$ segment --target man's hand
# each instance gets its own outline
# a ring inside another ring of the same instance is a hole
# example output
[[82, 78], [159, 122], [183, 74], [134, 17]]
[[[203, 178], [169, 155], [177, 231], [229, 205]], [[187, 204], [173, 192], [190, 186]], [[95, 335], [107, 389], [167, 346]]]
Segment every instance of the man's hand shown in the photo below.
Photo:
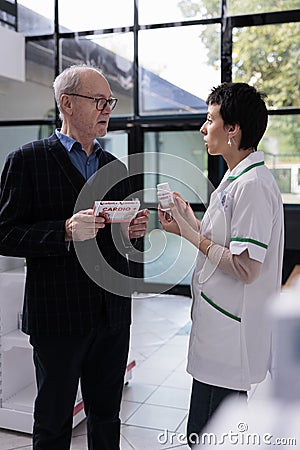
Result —
[[143, 209], [137, 213], [135, 217], [130, 223], [128, 229], [128, 235], [129, 239], [132, 239], [144, 237], [146, 233], [147, 228], [147, 224], [149, 220], [149, 210], [145, 209]]
[[94, 238], [96, 237], [98, 230], [105, 227], [105, 218], [101, 217], [95, 217], [93, 213], [93, 209], [86, 210], [80, 211], [70, 218], [66, 220], [65, 227], [66, 232], [65, 237], [65, 241], [83, 241]]

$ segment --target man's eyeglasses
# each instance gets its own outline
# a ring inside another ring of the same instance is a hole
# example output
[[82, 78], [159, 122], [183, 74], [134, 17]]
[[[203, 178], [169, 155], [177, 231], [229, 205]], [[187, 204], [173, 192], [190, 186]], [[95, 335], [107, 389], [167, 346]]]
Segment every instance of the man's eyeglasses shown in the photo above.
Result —
[[91, 97], [79, 94], [73, 93], [68, 93], [67, 95], [75, 96], [89, 99], [94, 100], [94, 101], [96, 104], [96, 109], [99, 111], [103, 111], [106, 107], [108, 103], [112, 112], [113, 108], [114, 109], [118, 101], [118, 99], [116, 98], [105, 99], [104, 97], [98, 98]]

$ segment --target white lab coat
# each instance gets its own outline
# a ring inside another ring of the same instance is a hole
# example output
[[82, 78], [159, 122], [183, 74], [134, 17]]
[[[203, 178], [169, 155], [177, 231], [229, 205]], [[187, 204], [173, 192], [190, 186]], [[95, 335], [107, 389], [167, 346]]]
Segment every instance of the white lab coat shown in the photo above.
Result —
[[200, 232], [209, 239], [230, 249], [232, 254], [240, 254], [247, 248], [250, 257], [262, 263], [259, 277], [252, 284], [246, 284], [226, 274], [216, 267], [200, 251], [198, 256], [191, 284], [193, 300], [192, 309], [192, 327], [189, 346], [187, 371], [197, 380], [207, 384], [240, 390], [249, 390], [252, 383], [258, 383], [264, 379], [271, 364], [271, 328], [267, 312], [268, 301], [280, 290], [283, 252], [283, 208], [280, 191], [272, 175], [264, 164], [264, 153], [259, 151], [251, 154], [237, 165], [231, 172], [227, 171], [219, 186], [212, 194], [209, 206], [202, 220]]

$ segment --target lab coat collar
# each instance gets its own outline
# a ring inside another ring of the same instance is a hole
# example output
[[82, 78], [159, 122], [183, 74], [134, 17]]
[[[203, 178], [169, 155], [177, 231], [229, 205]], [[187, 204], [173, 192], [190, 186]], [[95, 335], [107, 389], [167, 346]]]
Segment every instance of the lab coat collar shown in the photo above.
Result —
[[247, 157], [240, 162], [231, 172], [228, 170], [225, 175], [224, 178], [228, 181], [232, 181], [239, 177], [244, 173], [247, 172], [253, 168], [258, 167], [256, 166], [264, 165], [264, 152], [262, 151], [258, 151], [256, 152], [250, 153]]

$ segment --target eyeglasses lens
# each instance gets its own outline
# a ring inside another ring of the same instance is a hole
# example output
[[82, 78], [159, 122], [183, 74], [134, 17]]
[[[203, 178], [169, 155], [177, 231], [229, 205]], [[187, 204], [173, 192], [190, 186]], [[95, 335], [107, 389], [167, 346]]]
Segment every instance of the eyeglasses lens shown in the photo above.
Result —
[[115, 107], [117, 103], [117, 99], [112, 98], [114, 99], [107, 100], [103, 98], [102, 98], [98, 100], [97, 104], [97, 108], [99, 111], [103, 111], [101, 110], [105, 109], [106, 105], [109, 104], [111, 110], [113, 110]]

